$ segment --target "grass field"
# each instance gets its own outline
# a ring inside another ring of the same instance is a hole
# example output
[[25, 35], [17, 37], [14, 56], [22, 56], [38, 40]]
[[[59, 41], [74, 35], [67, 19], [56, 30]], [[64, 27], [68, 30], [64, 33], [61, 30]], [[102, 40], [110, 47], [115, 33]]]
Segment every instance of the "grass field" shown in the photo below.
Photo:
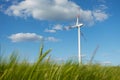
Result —
[[47, 51], [43, 53], [43, 47], [41, 47], [40, 50], [40, 55], [37, 61], [33, 63], [30, 63], [27, 61], [18, 62], [17, 57], [15, 54], [12, 54], [9, 59], [10, 60], [3, 59], [1, 56], [0, 61], [0, 80], [120, 80], [120, 66], [103, 66], [99, 64], [89, 64], [83, 65], [85, 64], [79, 64], [76, 62], [68, 61], [64, 63], [58, 63], [60, 64], [50, 61], [50, 57], [47, 58], [49, 59], [45, 59], [45, 58], [49, 53], [52, 50], [47, 50]]

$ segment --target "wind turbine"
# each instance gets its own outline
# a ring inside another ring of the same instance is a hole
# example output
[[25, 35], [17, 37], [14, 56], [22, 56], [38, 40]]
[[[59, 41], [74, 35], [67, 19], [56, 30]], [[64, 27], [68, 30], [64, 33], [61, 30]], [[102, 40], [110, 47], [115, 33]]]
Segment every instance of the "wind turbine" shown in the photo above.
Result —
[[82, 59], [81, 50], [81, 39], [80, 41], [81, 37], [81, 32], [80, 28], [84, 25], [81, 23], [79, 23], [79, 16], [77, 16], [77, 19], [76, 24], [77, 25], [73, 26], [78, 28], [78, 59], [79, 63], [82, 63]]
[[78, 30], [78, 59], [79, 63], [82, 63], [82, 59], [81, 50], [81, 40], [80, 42], [81, 36], [81, 32], [80, 28], [84, 25], [81, 23], [79, 23], [79, 16], [77, 16], [76, 24], [73, 26], [65, 27], [65, 30], [68, 30], [73, 28], [77, 28]]
[[78, 28], [78, 53], [79, 63], [82, 63], [82, 59], [81, 50], [81, 45], [80, 38], [81, 34], [80, 27], [84, 25], [81, 23], [79, 25], [79, 17], [77, 17], [77, 20], [76, 25]]

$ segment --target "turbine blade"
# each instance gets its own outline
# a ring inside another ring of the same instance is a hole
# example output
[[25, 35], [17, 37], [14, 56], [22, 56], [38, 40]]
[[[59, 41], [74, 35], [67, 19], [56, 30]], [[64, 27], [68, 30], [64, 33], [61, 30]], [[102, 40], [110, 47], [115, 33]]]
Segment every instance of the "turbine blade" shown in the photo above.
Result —
[[81, 35], [86, 42], [87, 40], [83, 32], [81, 32]]
[[77, 28], [77, 26], [75, 25], [73, 26], [70, 27], [72, 28]]
[[75, 26], [66, 26], [68, 27], [64, 27], [63, 30], [69, 30], [73, 28]]
[[70, 30], [70, 28], [68, 27], [64, 27], [63, 30]]
[[95, 56], [98, 50], [99, 46], [98, 44], [97, 46], [93, 52], [89, 63], [91, 64], [92, 63]]

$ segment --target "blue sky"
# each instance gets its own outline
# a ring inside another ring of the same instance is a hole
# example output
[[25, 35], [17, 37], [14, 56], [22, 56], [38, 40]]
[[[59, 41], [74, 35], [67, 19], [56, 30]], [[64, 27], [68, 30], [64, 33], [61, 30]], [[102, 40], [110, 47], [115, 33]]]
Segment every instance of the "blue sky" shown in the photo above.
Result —
[[119, 15], [120, 13], [119, 8], [119, 4], [118, 4], [120, 1], [114, 0], [61, 0], [11, 0], [0, 0], [0, 43], [2, 46], [2, 54], [3, 52], [5, 56], [11, 55], [12, 51], [17, 50], [21, 58], [26, 58], [30, 61], [34, 61], [37, 57], [39, 52], [39, 48], [41, 44], [42, 40], [44, 43], [45, 50], [52, 48], [52, 52], [49, 54], [51, 55], [53, 59], [58, 60], [77, 59], [77, 29], [65, 30], [63, 29], [75, 24], [76, 18], [77, 15], [80, 14], [80, 20], [84, 25], [85, 26], [80, 29], [86, 38], [86, 42], [81, 36], [81, 43], [82, 55], [84, 56], [83, 60], [85, 61], [89, 60], [91, 56], [97, 45], [99, 45], [99, 48], [95, 57], [94, 61], [101, 63], [110, 63], [114, 65], [119, 65], [120, 63], [120, 51], [119, 47], [120, 43], [119, 44], [120, 38], [119, 36], [120, 32], [120, 25], [119, 21], [120, 21]]

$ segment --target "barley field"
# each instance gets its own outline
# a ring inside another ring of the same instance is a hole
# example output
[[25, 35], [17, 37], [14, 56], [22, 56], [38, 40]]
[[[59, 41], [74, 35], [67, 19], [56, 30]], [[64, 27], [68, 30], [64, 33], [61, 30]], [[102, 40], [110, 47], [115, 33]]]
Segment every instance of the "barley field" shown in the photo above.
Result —
[[50, 52], [52, 50], [47, 50], [47, 51], [43, 53], [43, 47], [41, 47], [40, 50], [39, 57], [36, 62], [32, 63], [29, 63], [29, 62], [25, 60], [21, 62], [18, 62], [17, 56], [14, 54], [12, 54], [9, 58], [9, 60], [3, 59], [5, 58], [0, 57], [0, 80], [120, 80], [120, 66], [105, 66], [98, 64], [78, 64], [77, 62], [69, 61], [62, 63], [51, 62], [50, 57], [49, 56], [46, 60], [45, 58]]

